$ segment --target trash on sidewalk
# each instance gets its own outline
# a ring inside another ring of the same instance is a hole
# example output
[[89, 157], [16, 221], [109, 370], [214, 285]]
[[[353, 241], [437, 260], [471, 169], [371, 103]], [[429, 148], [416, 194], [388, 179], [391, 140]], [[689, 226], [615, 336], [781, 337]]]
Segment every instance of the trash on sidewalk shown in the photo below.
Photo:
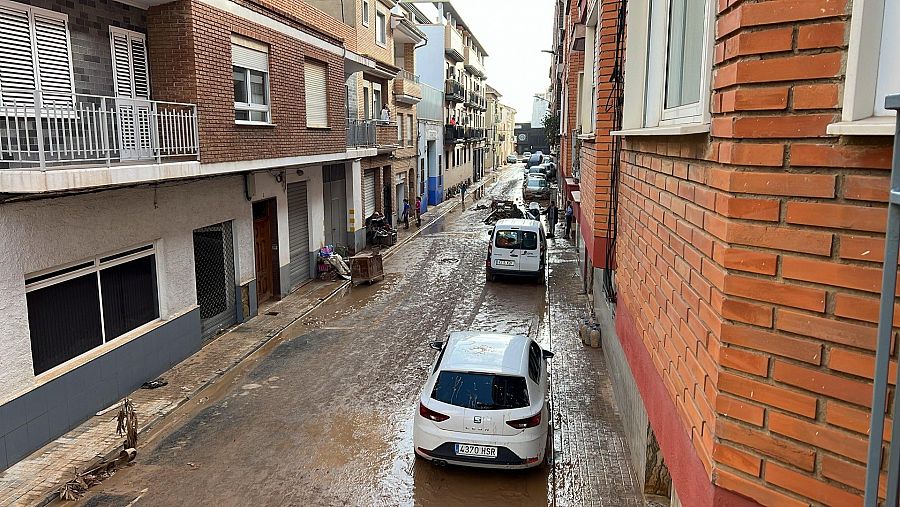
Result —
[[365, 282], [370, 284], [376, 281], [384, 280], [383, 260], [382, 255], [378, 252], [366, 252], [354, 256], [350, 258], [352, 273], [351, 281], [354, 285]]
[[164, 378], [159, 378], [153, 381], [145, 382], [141, 385], [141, 389], [156, 389], [168, 385], [168, 383]]
[[116, 435], [125, 435], [124, 449], [136, 448], [137, 444], [137, 417], [131, 400], [125, 397], [117, 417], [117, 422]]
[[598, 324], [585, 320], [579, 328], [579, 335], [583, 344], [594, 348], [598, 348], [602, 346], [602, 336], [600, 328]]
[[350, 280], [350, 269], [344, 261], [342, 256], [336, 252], [333, 245], [326, 245], [320, 249], [318, 254], [319, 260], [319, 277], [323, 279], [330, 275], [333, 278], [335, 274], [346, 280]]
[[487, 224], [493, 224], [502, 219], [506, 219], [525, 218], [526, 213], [519, 204], [511, 200], [506, 200], [494, 199], [491, 204], [491, 213], [485, 218], [484, 223]]
[[365, 219], [366, 229], [366, 242], [368, 245], [385, 246], [393, 246], [397, 240], [397, 230], [392, 228], [387, 222], [385, 216], [381, 213], [377, 211]]
[[122, 450], [114, 460], [110, 461], [103, 460], [85, 471], [80, 473], [75, 468], [75, 476], [61, 487], [59, 491], [59, 498], [63, 500], [77, 501], [90, 488], [100, 483], [114, 474], [116, 470], [134, 460], [136, 456], [136, 449], [132, 448], [127, 448]]

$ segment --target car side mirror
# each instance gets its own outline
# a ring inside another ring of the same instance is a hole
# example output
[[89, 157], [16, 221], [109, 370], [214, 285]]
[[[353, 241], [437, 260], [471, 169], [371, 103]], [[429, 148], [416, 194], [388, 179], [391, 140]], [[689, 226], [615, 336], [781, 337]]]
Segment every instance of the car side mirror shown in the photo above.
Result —
[[554, 353], [548, 350], [543, 350], [543, 358], [546, 359], [550, 359], [554, 357]]
[[434, 350], [439, 351], [443, 350], [445, 343], [446, 342], [440, 341], [434, 341], [429, 344], [430, 348]]

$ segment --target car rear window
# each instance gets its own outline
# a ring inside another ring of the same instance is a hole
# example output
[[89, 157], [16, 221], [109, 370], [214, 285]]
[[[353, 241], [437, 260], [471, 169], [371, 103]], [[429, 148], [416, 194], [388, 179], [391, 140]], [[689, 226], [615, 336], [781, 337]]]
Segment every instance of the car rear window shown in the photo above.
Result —
[[532, 231], [506, 230], [499, 230], [496, 234], [495, 244], [496, 248], [513, 249], [533, 250], [537, 249], [537, 234]]
[[487, 410], [515, 409], [529, 406], [528, 395], [525, 377], [491, 374], [448, 371], [443, 371], [439, 375], [431, 396], [435, 400], [452, 405], [470, 409]]
[[530, 188], [542, 188], [547, 186], [546, 180], [537, 178], [532, 178], [534, 179], [529, 179], [527, 185]]

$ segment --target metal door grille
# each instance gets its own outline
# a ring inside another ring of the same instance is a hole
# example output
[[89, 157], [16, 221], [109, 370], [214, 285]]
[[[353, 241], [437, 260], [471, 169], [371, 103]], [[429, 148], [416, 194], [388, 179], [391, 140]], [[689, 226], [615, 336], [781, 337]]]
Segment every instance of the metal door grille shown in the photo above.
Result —
[[200, 308], [202, 332], [204, 339], [210, 338], [231, 325], [236, 321], [235, 304], [235, 273], [232, 230], [232, 223], [229, 221], [194, 230], [193, 239], [197, 297], [197, 303]]
[[[900, 147], [897, 142], [900, 137], [900, 114], [898, 114], [895, 130], [893, 158], [889, 196], [884, 259], [878, 324], [872, 411], [870, 425], [865, 494], [865, 507], [876, 507], [878, 503], [879, 481], [882, 469], [883, 437], [886, 414], [892, 404], [892, 419], [890, 454], [887, 463], [886, 506], [897, 506], [900, 495], [900, 445], [896, 445], [900, 440], [900, 409], [897, 404], [895, 391], [893, 403], [888, 399], [888, 381], [890, 361], [892, 353], [891, 340], [894, 325], [893, 316], [898, 268], [897, 260], [900, 249]], [[900, 111], [900, 94], [886, 97], [886, 109]], [[900, 386], [900, 371], [894, 384]]]

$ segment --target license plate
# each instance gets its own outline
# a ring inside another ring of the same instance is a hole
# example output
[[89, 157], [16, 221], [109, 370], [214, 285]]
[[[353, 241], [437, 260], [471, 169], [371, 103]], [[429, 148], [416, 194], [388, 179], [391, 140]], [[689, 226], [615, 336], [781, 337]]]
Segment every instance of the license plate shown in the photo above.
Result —
[[511, 266], [512, 266], [516, 263], [513, 262], [515, 261], [498, 259], [495, 262], [496, 265]]
[[486, 458], [497, 458], [497, 447], [463, 444], [455, 444], [455, 451], [457, 455], [466, 456]]

